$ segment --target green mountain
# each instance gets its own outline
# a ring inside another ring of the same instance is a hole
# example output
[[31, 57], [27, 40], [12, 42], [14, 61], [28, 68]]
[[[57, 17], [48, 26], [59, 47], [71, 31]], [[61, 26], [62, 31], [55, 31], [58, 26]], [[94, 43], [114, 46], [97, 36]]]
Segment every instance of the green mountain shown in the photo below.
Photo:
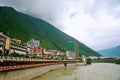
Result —
[[120, 56], [120, 46], [118, 46], [116, 47], [107, 49], [98, 51], [101, 55], [106, 56], [114, 57], [115, 56]]
[[[15, 38], [19, 39], [23, 41], [23, 43], [31, 39], [32, 38], [36, 38], [34, 39], [40, 40], [40, 42], [41, 46], [47, 49], [55, 49], [65, 51], [67, 49], [71, 50], [70, 49], [74, 47], [72, 46], [73, 47], [69, 46], [66, 45], [71, 44], [67, 42], [71, 41], [76, 42], [76, 39], [71, 37], [72, 36], [70, 36], [59, 30], [50, 24], [40, 19], [36, 18], [34, 18], [25, 14], [18, 12], [12, 8], [10, 7], [0, 7], [0, 32], [2, 32], [6, 35], [10, 36], [11, 38]], [[86, 55], [91, 55], [100, 56], [100, 54], [99, 54], [82, 43], [80, 42], [78, 42], [78, 46], [80, 50], [80, 52], [78, 53]]]

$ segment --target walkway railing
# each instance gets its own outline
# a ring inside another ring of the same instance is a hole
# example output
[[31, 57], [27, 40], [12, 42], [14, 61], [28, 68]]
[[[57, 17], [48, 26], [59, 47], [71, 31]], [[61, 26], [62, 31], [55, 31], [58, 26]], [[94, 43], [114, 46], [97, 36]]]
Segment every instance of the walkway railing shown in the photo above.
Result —
[[[0, 56], [0, 59], [7, 60], [43, 60], [43, 59], [31, 58], [18, 57], [14, 57], [4, 56]], [[44, 60], [45, 60], [45, 59], [44, 58]]]
[[52, 60], [42, 59], [34, 58], [30, 58], [18, 57], [14, 57], [4, 56], [0, 56], [0, 59], [3, 60], [26, 60], [35, 61], [33, 60], [38, 61], [43, 61], [41, 60], [46, 61], [44, 60], [49, 61], [80, 61], [78, 60]]
[[0, 56], [0, 71], [9, 70], [17, 69], [26, 68], [33, 67], [44, 66], [51, 65], [64, 64], [75, 63], [79, 60], [51, 60], [43, 59], [31, 58], [17, 57], [2, 56]]

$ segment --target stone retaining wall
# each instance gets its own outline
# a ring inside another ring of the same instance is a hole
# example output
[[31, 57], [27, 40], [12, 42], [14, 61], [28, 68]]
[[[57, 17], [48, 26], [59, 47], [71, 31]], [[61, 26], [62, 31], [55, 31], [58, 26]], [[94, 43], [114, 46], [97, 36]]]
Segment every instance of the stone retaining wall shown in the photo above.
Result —
[[[53, 65], [38, 67], [30, 68], [17, 70], [9, 71], [0, 72], [0, 80], [29, 80], [35, 77], [40, 76], [40, 75], [52, 70], [61, 69], [59, 68], [64, 68], [64, 64], [59, 64], [57, 65]], [[68, 64], [67, 67], [74, 66], [77, 64]]]

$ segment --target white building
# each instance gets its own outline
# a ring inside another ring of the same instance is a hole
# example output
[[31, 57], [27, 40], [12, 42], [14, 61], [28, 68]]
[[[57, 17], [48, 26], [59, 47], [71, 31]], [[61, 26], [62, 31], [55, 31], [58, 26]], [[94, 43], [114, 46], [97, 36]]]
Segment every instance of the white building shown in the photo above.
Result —
[[84, 62], [86, 62], [86, 58], [85, 55], [83, 55], [81, 56], [82, 62], [86, 63]]
[[66, 55], [67, 59], [76, 59], [76, 54], [70, 51], [66, 51]]
[[27, 46], [38, 47], [40, 46], [40, 41], [33, 39], [31, 39], [31, 40], [27, 42]]

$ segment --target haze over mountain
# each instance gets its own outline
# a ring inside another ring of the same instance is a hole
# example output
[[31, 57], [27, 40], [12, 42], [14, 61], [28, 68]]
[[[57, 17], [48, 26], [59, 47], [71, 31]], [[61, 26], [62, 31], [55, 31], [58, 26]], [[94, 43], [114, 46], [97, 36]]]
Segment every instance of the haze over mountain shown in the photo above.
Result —
[[[22, 40], [24, 42], [25, 42], [31, 39], [32, 38], [36, 38], [34, 39], [40, 40], [40, 42], [41, 46], [46, 48], [47, 49], [55, 49], [65, 51], [66, 49], [70, 49], [75, 47], [74, 46], [70, 47], [72, 46], [67, 46], [68, 44], [72, 44], [68, 41], [72, 41], [72, 43], [74, 43], [75, 46], [76, 39], [68, 35], [56, 28], [50, 24], [40, 19], [31, 17], [31, 16], [18, 12], [12, 8], [10, 7], [0, 7], [0, 32], [3, 32], [4, 34], [10, 36], [12, 38], [16, 38]], [[99, 54], [82, 43], [78, 41], [77, 44], [78, 42], [79, 51], [80, 49], [80, 54], [89, 55], [100, 56], [100, 54]], [[9, 35], [8, 34], [9, 31]], [[72, 50], [74, 50], [73, 48]]]
[[116, 56], [120, 56], [120, 46], [118, 46], [116, 47], [107, 49], [98, 51], [101, 55], [106, 56], [111, 56], [109, 57], [114, 56], [112, 57]]

